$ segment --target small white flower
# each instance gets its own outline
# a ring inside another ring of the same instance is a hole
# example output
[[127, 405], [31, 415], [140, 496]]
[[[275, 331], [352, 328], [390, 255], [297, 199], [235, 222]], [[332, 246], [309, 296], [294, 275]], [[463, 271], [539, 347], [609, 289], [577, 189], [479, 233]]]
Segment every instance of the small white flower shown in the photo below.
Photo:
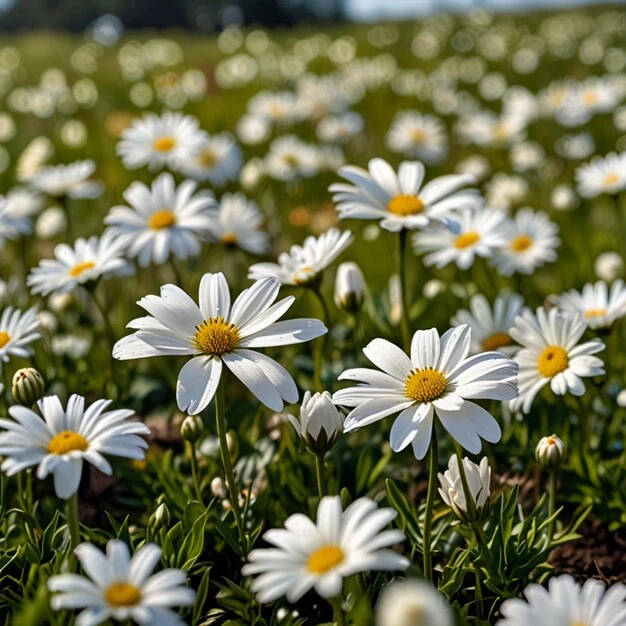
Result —
[[[473, 507], [476, 519], [480, 519], [487, 511], [489, 507], [491, 471], [487, 457], [483, 457], [478, 465], [465, 456], [463, 462], [469, 493], [473, 501]], [[439, 492], [445, 503], [454, 511], [455, 515], [461, 519], [467, 519], [470, 512], [462, 484], [457, 455], [452, 455], [449, 460], [448, 468], [443, 474], [439, 472], [438, 477], [440, 485]]]
[[554, 435], [542, 437], [538, 443], [535, 450], [535, 458], [545, 468], [553, 469], [561, 465], [565, 457], [566, 448], [564, 443], [557, 435], [553, 434]]
[[35, 234], [38, 238], [45, 239], [51, 239], [57, 237], [67, 229], [67, 212], [60, 207], [56, 206], [52, 206], [47, 208], [39, 215], [35, 224]]
[[179, 170], [185, 175], [199, 181], [207, 181], [216, 186], [222, 187], [230, 181], [237, 180], [243, 162], [241, 150], [230, 133], [221, 133], [213, 136], [205, 135], [198, 151], [188, 159], [181, 162]]
[[599, 278], [609, 283], [615, 280], [623, 274], [624, 266], [624, 262], [622, 256], [616, 252], [609, 251], [600, 254], [594, 261], [594, 271]]
[[565, 126], [571, 127], [584, 124], [596, 113], [612, 112], [619, 104], [623, 97], [623, 90], [610, 78], [590, 77], [584, 81], [570, 85], [560, 107], [556, 112], [556, 120]]
[[520, 176], [497, 173], [492, 178], [486, 185], [486, 202], [488, 206], [505, 210], [509, 210], [515, 206], [519, 206], [529, 192], [529, 186], [526, 180]]
[[464, 117], [457, 123], [455, 130], [462, 142], [468, 144], [473, 144], [484, 147], [505, 147], [518, 142], [524, 138], [527, 121], [522, 115], [507, 115], [500, 117], [490, 111], [482, 111], [477, 113]]
[[596, 197], [604, 193], [611, 194], [616, 194], [625, 189], [626, 189], [626, 151], [619, 154], [611, 153], [604, 157], [600, 157], [596, 156], [591, 162], [580, 166], [575, 173], [578, 191], [583, 197], [588, 198]]
[[364, 122], [362, 116], [355, 112], [350, 111], [336, 116], [330, 115], [323, 118], [319, 121], [316, 127], [316, 133], [318, 138], [322, 141], [332, 143], [338, 143], [342, 144], [346, 143], [360, 133], [364, 127]]
[[286, 135], [273, 141], [265, 158], [265, 173], [273, 179], [281, 181], [289, 181], [301, 177], [310, 178], [317, 174], [320, 166], [318, 152], [315, 147], [304, 142], [298, 137], [294, 135]]
[[308, 390], [303, 397], [298, 418], [289, 414], [288, 418], [298, 435], [312, 451], [324, 452], [331, 448], [343, 430], [344, 416], [333, 403], [329, 392], [311, 394]]
[[26, 187], [14, 187], [6, 194], [6, 210], [9, 215], [18, 218], [31, 218], [41, 211], [43, 204], [43, 200], [40, 194]]
[[16, 215], [10, 211], [10, 207], [6, 199], [0, 196], [0, 251], [5, 240], [17, 240], [20, 236], [30, 234], [32, 229], [31, 221], [28, 217]]
[[38, 316], [35, 307], [31, 308], [24, 312], [10, 307], [6, 307], [0, 316], [0, 372], [2, 369], [2, 363], [9, 363], [10, 357], [27, 358], [35, 354], [29, 344], [41, 338]]
[[337, 306], [349, 312], [355, 313], [361, 308], [365, 295], [366, 284], [363, 274], [359, 266], [353, 262], [344, 262], [338, 266], [336, 275], [334, 295], [334, 300]]
[[386, 137], [386, 143], [390, 150], [410, 158], [417, 158], [428, 164], [435, 164], [440, 162], [446, 157], [448, 150], [447, 136], [444, 124], [437, 117], [430, 115], [423, 115], [415, 111], [404, 111], [396, 114]]
[[586, 284], [580, 293], [573, 289], [557, 297], [554, 301], [563, 312], [582, 315], [583, 320], [591, 329], [610, 328], [616, 320], [626, 316], [626, 288], [621, 278], [612, 283], [610, 290], [605, 282], [599, 281], [594, 284]]
[[77, 199], [98, 197], [102, 191], [101, 184], [90, 179], [96, 168], [94, 161], [90, 160], [85, 160], [66, 165], [49, 166], [40, 168], [29, 181], [31, 186], [37, 191], [52, 197], [59, 198], [67, 197]]

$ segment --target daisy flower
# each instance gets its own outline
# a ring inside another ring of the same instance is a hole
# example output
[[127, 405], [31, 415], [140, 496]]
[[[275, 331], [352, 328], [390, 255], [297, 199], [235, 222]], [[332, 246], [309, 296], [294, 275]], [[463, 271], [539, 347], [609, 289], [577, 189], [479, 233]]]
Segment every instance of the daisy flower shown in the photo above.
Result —
[[626, 613], [626, 585], [617, 583], [607, 590], [604, 584], [596, 579], [588, 579], [582, 586], [567, 574], [551, 578], [547, 589], [537, 584], [529, 584], [524, 591], [525, 599], [512, 598], [504, 601], [500, 611], [502, 617], [495, 626], [623, 626]]
[[29, 217], [19, 216], [10, 211], [10, 206], [6, 199], [0, 196], [0, 250], [5, 240], [13, 240], [17, 239], [22, 235], [27, 235], [31, 233], [32, 227]]
[[395, 232], [405, 229], [423, 228], [433, 220], [439, 220], [449, 223], [448, 217], [451, 211], [461, 208], [477, 208], [483, 204], [478, 190], [461, 188], [473, 182], [473, 177], [469, 175], [449, 175], [436, 178], [422, 187], [424, 176], [424, 166], [416, 161], [401, 163], [397, 174], [387, 162], [381, 159], [374, 159], [369, 162], [369, 172], [353, 165], [340, 168], [338, 174], [353, 184], [338, 183], [332, 184], [328, 190], [334, 193], [333, 197], [340, 219], [378, 219], [384, 229]]
[[564, 315], [555, 308], [548, 311], [540, 307], [535, 314], [527, 310], [517, 317], [509, 335], [522, 346], [513, 359], [519, 364], [519, 397], [511, 401], [511, 409], [516, 410], [521, 408], [524, 413], [528, 413], [536, 395], [548, 383], [556, 395], [564, 395], [569, 392], [576, 396], [581, 396], [586, 392], [582, 378], [604, 374], [603, 361], [593, 355], [605, 348], [604, 343], [597, 338], [579, 345], [579, 341], [587, 327], [580, 315]]
[[485, 296], [481, 294], [476, 294], [469, 300], [469, 310], [460, 309], [450, 322], [454, 327], [465, 323], [471, 327], [471, 352], [476, 354], [482, 351], [498, 351], [510, 356], [518, 349], [509, 333], [516, 317], [520, 314], [524, 307], [523, 297], [517, 294], [505, 293], [496, 297], [492, 307]]
[[138, 435], [150, 435], [150, 429], [140, 422], [128, 420], [135, 412], [125, 409], [106, 411], [112, 400], [97, 400], [85, 410], [85, 398], [74, 393], [69, 399], [65, 411], [57, 396], [47, 396], [37, 402], [41, 416], [25, 406], [14, 405], [9, 408], [9, 415], [16, 420], [0, 419], [0, 427], [6, 430], [0, 433], [0, 455], [5, 457], [0, 468], [11, 476], [31, 466], [37, 466], [37, 478], [42, 479], [53, 473], [56, 494], [59, 498], [67, 499], [77, 492], [82, 473], [83, 460], [88, 462], [107, 475], [113, 474], [111, 466], [103, 455], [107, 454], [134, 459], [143, 459], [148, 443]]
[[428, 164], [439, 163], [445, 158], [448, 150], [447, 137], [444, 124], [437, 118], [431, 115], [423, 115], [415, 111], [403, 111], [396, 115], [386, 137], [386, 145], [393, 152], [400, 153], [409, 158], [417, 158]]
[[293, 245], [288, 252], [281, 253], [278, 257], [278, 263], [271, 263], [267, 262], [254, 264], [249, 269], [248, 279], [258, 280], [269, 276], [275, 278], [281, 283], [287, 285], [309, 285], [320, 278], [321, 273], [353, 242], [353, 234], [349, 231], [340, 232], [337, 228], [332, 228], [317, 238], [310, 236], [305, 239], [303, 246]]
[[128, 327], [136, 329], [135, 333], [118, 341], [113, 349], [113, 357], [122, 360], [167, 355], [192, 357], [180, 370], [176, 391], [179, 409], [189, 414], [198, 414], [209, 404], [218, 386], [224, 365], [264, 404], [275, 411], [282, 411], [284, 401], [295, 403], [299, 397], [296, 385], [289, 373], [274, 360], [254, 349], [302, 343], [316, 338], [328, 332], [319, 320], [305, 318], [276, 322], [296, 300], [292, 295], [273, 305], [281, 285], [271, 278], [258, 281], [242, 292], [232, 305], [228, 284], [222, 273], [203, 275], [199, 290], [199, 306], [178, 286], [169, 284], [162, 287], [160, 296], [148, 295], [137, 303], [151, 315], [130, 321]]
[[46, 166], [39, 169], [29, 181], [32, 188], [39, 192], [55, 198], [63, 198], [67, 197], [77, 199], [98, 197], [102, 191], [102, 187], [100, 183], [90, 180], [96, 168], [95, 162], [91, 160], [83, 160], [67, 165]]
[[219, 201], [218, 211], [213, 214], [213, 218], [208, 226], [209, 240], [215, 243], [221, 243], [228, 247], [238, 247], [251, 254], [261, 255], [268, 253], [270, 243], [268, 234], [261, 230], [264, 218], [256, 203], [247, 199], [243, 193], [228, 194], [222, 196]]
[[626, 188], [626, 151], [619, 154], [611, 153], [604, 157], [596, 157], [589, 163], [582, 165], [576, 169], [575, 175], [579, 194], [586, 198], [594, 198], [604, 193], [613, 195], [618, 193]]
[[561, 244], [558, 235], [559, 230], [557, 225], [550, 221], [546, 213], [540, 211], [536, 212], [529, 208], [524, 208], [517, 212], [513, 219], [507, 222], [504, 232], [506, 243], [495, 252], [492, 262], [500, 274], [507, 276], [517, 273], [528, 275], [532, 274], [536, 268], [540, 267], [549, 262], [554, 262], [557, 258], [556, 248]]
[[616, 81], [609, 78], [591, 77], [582, 82], [572, 84], [561, 106], [556, 112], [556, 120], [565, 126], [571, 127], [581, 125], [590, 120], [594, 114], [612, 112], [619, 104], [623, 97], [623, 90]]
[[493, 443], [500, 439], [501, 431], [497, 421], [484, 409], [471, 400], [511, 400], [517, 396], [516, 377], [518, 367], [509, 357], [497, 352], [486, 352], [468, 358], [471, 341], [471, 328], [466, 324], [450, 329], [440, 337], [436, 329], [416, 331], [412, 339], [410, 357], [388, 340], [375, 339], [363, 349], [364, 355], [383, 371], [364, 368], [347, 369], [338, 379], [361, 381], [357, 386], [342, 389], [334, 394], [333, 400], [336, 404], [353, 408], [346, 418], [343, 432], [349, 432], [394, 414], [399, 414], [391, 429], [390, 440], [392, 449], [397, 452], [412, 444], [415, 457], [422, 460], [428, 451], [435, 416], [455, 440], [471, 453], [478, 453], [481, 449], [481, 438]]
[[43, 204], [43, 198], [39, 193], [26, 187], [14, 187], [6, 194], [6, 210], [8, 214], [16, 218], [31, 218], [41, 211]]
[[247, 107], [248, 111], [252, 116], [262, 118], [274, 123], [285, 124], [297, 120], [300, 114], [297, 107], [297, 103], [295, 95], [289, 91], [277, 92], [261, 91], [249, 100]]
[[360, 133], [364, 127], [364, 122], [362, 116], [355, 112], [350, 111], [339, 115], [329, 115], [323, 118], [317, 123], [316, 130], [317, 137], [322, 141], [330, 143], [346, 143]]
[[379, 509], [374, 501], [368, 498], [361, 498], [355, 501], [343, 511], [340, 496], [325, 496], [319, 503], [316, 522], [301, 514], [292, 515], [285, 522], [285, 528], [269, 530], [262, 537], [273, 547], [253, 550], [248, 554], [248, 563], [241, 569], [244, 576], [260, 574], [252, 583], [251, 588], [256, 593], [259, 602], [269, 603], [284, 595], [289, 603], [295, 603], [312, 588], [323, 598], [332, 598], [341, 593], [343, 578], [365, 571], [405, 571], [411, 563], [404, 557], [388, 548], [405, 540], [404, 534], [399, 529], [383, 530], [397, 515], [395, 510], [388, 508]]
[[80, 238], [76, 240], [73, 248], [64, 243], [56, 246], [54, 251], [55, 259], [43, 259], [37, 268], [32, 269], [27, 279], [27, 284], [31, 289], [31, 293], [46, 295], [52, 292], [67, 293], [82, 285], [93, 283], [101, 278], [108, 278], [115, 274], [128, 274], [132, 270], [122, 255], [123, 247], [120, 241], [115, 239], [110, 234], [106, 233], [100, 238], [94, 236], [88, 239]]
[[177, 112], [166, 112], [159, 116], [153, 113], [147, 114], [140, 119], [134, 120], [130, 128], [124, 130], [121, 135], [121, 140], [117, 146], [117, 153], [122, 158], [124, 166], [129, 169], [137, 169], [147, 164], [152, 171], [166, 166], [176, 170], [181, 163], [188, 160], [199, 152], [205, 139], [205, 134], [200, 130], [196, 119]]
[[180, 171], [185, 175], [199, 181], [207, 181], [216, 186], [224, 186], [230, 181], [237, 181], [243, 162], [241, 150], [230, 133], [221, 133], [213, 136], [205, 135], [198, 152], [180, 163]]
[[462, 142], [473, 144], [483, 147], [505, 147], [518, 142], [524, 138], [527, 121], [521, 115], [508, 115], [500, 117], [490, 111], [482, 111], [462, 118], [458, 123], [455, 130]]
[[433, 223], [415, 235], [413, 241], [416, 253], [427, 253], [423, 262], [428, 266], [434, 265], [440, 269], [454, 262], [460, 269], [465, 270], [472, 266], [476, 257], [490, 258], [495, 250], [505, 243], [503, 232], [506, 219], [506, 214], [501, 210], [485, 208], [477, 211], [466, 209], [456, 214], [454, 218], [458, 225], [454, 231], [442, 224]]
[[206, 235], [214, 218], [215, 201], [212, 195], [206, 192], [195, 194], [196, 186], [194, 182], [187, 180], [177, 187], [171, 174], [163, 173], [155, 179], [150, 187], [140, 182], [135, 182], [124, 192], [123, 196], [130, 206], [114, 206], [104, 220], [109, 227], [107, 232], [114, 239], [118, 240], [125, 250], [125, 254], [131, 258], [136, 258], [139, 267], [146, 267], [151, 263], [159, 265], [167, 261], [171, 255], [183, 260], [199, 254], [201, 248], [200, 237]]
[[48, 580], [48, 590], [54, 594], [51, 599], [51, 605], [54, 611], [65, 609], [84, 609], [76, 619], [77, 626], [96, 626], [112, 618], [120, 622], [129, 620], [142, 626], [184, 626], [184, 622], [177, 613], [168, 607], [193, 606], [196, 592], [185, 586], [187, 581], [185, 572], [179, 569], [169, 568], [150, 575], [161, 559], [162, 551], [155, 543], [144, 544], [131, 558], [127, 544], [120, 540], [110, 540], [106, 545], [106, 555], [91, 543], [82, 543], [74, 550], [86, 575], [64, 574], [53, 576]]
[[623, 280], [619, 279], [614, 282], [609, 289], [605, 281], [599, 281], [594, 284], [586, 284], [580, 293], [573, 289], [557, 297], [554, 301], [562, 311], [574, 314], [580, 314], [587, 325], [593, 329], [609, 329], [615, 321], [626, 315], [626, 289]]
[[35, 307], [31, 308], [24, 312], [10, 307], [6, 307], [0, 316], [0, 370], [1, 372], [3, 362], [8, 364], [10, 357], [27, 358], [34, 354], [33, 350], [28, 345], [40, 338], [40, 326]]
[[318, 152], [315, 147], [304, 142], [298, 137], [294, 135], [287, 135], [273, 141], [265, 158], [265, 171], [268, 176], [278, 181], [289, 181], [301, 177], [309, 178], [316, 175], [319, 170], [319, 163]]

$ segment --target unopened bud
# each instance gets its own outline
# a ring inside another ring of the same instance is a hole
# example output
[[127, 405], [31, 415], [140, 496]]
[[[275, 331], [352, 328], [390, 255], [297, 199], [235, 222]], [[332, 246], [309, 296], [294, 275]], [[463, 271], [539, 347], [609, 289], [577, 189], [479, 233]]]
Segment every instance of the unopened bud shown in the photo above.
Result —
[[357, 313], [360, 309], [363, 303], [365, 291], [365, 281], [361, 270], [357, 264], [352, 262], [344, 262], [338, 266], [336, 277], [334, 298], [337, 306], [350, 313]]
[[228, 493], [224, 480], [220, 477], [215, 477], [210, 484], [210, 489], [214, 496], [224, 500], [227, 497]]
[[288, 414], [288, 419], [310, 452], [318, 455], [323, 454], [330, 450], [343, 431], [344, 416], [333, 403], [329, 392], [311, 394], [307, 390], [303, 398], [298, 418]]
[[181, 430], [180, 430], [182, 438], [192, 443], [198, 442], [204, 431], [204, 425], [200, 416], [196, 415], [190, 415], [185, 418], [181, 426]]
[[168, 508], [165, 503], [161, 503], [151, 517], [150, 521], [152, 528], [154, 532], [158, 532], [162, 528], [168, 528], [170, 523], [171, 516]]
[[539, 442], [536, 448], [535, 453], [536, 460], [544, 467], [550, 469], [554, 469], [561, 465], [566, 455], [566, 448], [564, 442], [558, 436], [554, 435], [543, 437]]
[[41, 374], [35, 368], [24, 368], [17, 371], [14, 376], [12, 382], [12, 393], [17, 402], [24, 406], [33, 406], [38, 400], [42, 398], [45, 390], [45, 382]]

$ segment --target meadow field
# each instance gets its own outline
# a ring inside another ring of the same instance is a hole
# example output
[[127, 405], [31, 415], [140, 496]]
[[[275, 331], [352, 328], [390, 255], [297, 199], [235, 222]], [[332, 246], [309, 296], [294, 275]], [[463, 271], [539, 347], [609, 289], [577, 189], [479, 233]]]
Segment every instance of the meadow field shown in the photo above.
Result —
[[179, 31], [119, 33], [107, 23], [83, 35], [37, 33], [0, 36], [0, 622], [10, 626], [113, 624], [254, 626], [626, 626], [626, 287], [623, 282], [626, 245], [626, 11], [614, 6], [553, 12], [442, 15], [414, 22], [309, 26], [273, 31], [230, 27], [212, 37]]

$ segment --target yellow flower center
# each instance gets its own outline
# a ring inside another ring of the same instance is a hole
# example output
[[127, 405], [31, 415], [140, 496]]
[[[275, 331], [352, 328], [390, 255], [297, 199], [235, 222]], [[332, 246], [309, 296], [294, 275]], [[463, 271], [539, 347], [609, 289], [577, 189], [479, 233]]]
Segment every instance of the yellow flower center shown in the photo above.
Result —
[[221, 315], [220, 317], [207, 319], [201, 324], [196, 327], [197, 331], [193, 339], [194, 346], [202, 353], [212, 355], [220, 355], [231, 352], [235, 347], [240, 339], [239, 330], [235, 325], [226, 321]]
[[591, 309], [584, 311], [583, 316], [587, 319], [601, 317], [606, 315], [608, 311], [604, 308], [600, 308], [598, 309]]
[[562, 372], [568, 367], [569, 359], [566, 350], [559, 346], [551, 345], [544, 349], [539, 358], [537, 365], [537, 369], [542, 376], [547, 378], [551, 378]]
[[229, 246], [233, 246], [237, 244], [237, 237], [235, 233], [231, 232], [225, 232], [221, 237], [221, 241], [224, 245]]
[[83, 451], [87, 450], [89, 444], [85, 437], [82, 435], [73, 431], [65, 430], [53, 437], [48, 444], [48, 452], [57, 455], [63, 455], [73, 451]]
[[176, 144], [176, 140], [169, 136], [164, 136], [156, 139], [153, 144], [154, 149], [160, 152], [169, 152], [174, 148]]
[[485, 339], [482, 344], [485, 351], [490, 351], [497, 350], [500, 348], [512, 345], [513, 342], [511, 338], [507, 333], [502, 332], [498, 332]]
[[428, 615], [424, 608], [420, 606], [413, 606], [407, 608], [405, 612], [402, 613], [403, 623], [409, 626], [428, 626], [429, 622], [427, 619]]
[[334, 545], [328, 545], [320, 547], [310, 555], [307, 564], [308, 571], [314, 574], [324, 574], [342, 563], [345, 557], [343, 550], [339, 547]]
[[533, 239], [527, 235], [519, 235], [512, 240], [510, 247], [514, 252], [522, 252], [530, 248], [533, 243]]
[[474, 231], [463, 233], [457, 237], [454, 244], [455, 248], [460, 249], [465, 249], [472, 246], [480, 240], [480, 235]]
[[411, 139], [414, 144], [418, 144], [423, 142], [425, 138], [425, 134], [423, 130], [419, 129], [415, 128], [417, 129], [412, 130], [410, 134]]
[[583, 102], [587, 105], [591, 105], [596, 104], [599, 98], [597, 92], [589, 91], [584, 94], [582, 98]]
[[85, 262], [79, 263], [70, 268], [69, 273], [71, 277], [76, 278], [80, 276], [85, 272], [95, 267], [95, 262], [91, 261], [87, 261]]
[[126, 582], [116, 582], [107, 587], [104, 594], [105, 600], [109, 606], [117, 608], [120, 607], [136, 606], [141, 601], [141, 591], [136, 586]]
[[300, 160], [299, 159], [295, 154], [285, 154], [283, 158], [285, 164], [290, 167], [296, 167], [300, 164]]
[[214, 166], [217, 162], [217, 157], [213, 150], [206, 148], [201, 154], [199, 158], [200, 165], [205, 168], [210, 168]]
[[547, 443], [550, 445], [554, 445], [556, 443], [555, 439], [551, 436], [550, 435], [547, 439]]
[[389, 212], [395, 215], [404, 216], [418, 214], [423, 210], [424, 204], [419, 197], [412, 195], [397, 195], [388, 202], [387, 208]]
[[445, 392], [447, 385], [447, 380], [443, 372], [432, 368], [426, 368], [419, 370], [413, 370], [409, 375], [405, 383], [405, 395], [409, 398], [417, 402], [430, 402], [438, 398]]
[[174, 226], [176, 222], [176, 218], [173, 212], [168, 210], [160, 210], [153, 213], [149, 220], [148, 224], [151, 229], [155, 230], [159, 230], [167, 228]]
[[299, 285], [303, 285], [308, 283], [315, 278], [317, 274], [316, 270], [310, 266], [306, 266], [297, 270], [292, 277], [294, 284]]
[[0, 349], [5, 347], [9, 342], [11, 338], [10, 334], [4, 331], [0, 331]]
[[499, 123], [494, 126], [492, 130], [493, 137], [497, 141], [502, 141], [508, 138], [508, 131], [507, 126], [503, 123]]
[[614, 173], [609, 173], [604, 177], [604, 181], [603, 181], [605, 186], [610, 186], [615, 184], [618, 182], [619, 178], [618, 174]]

